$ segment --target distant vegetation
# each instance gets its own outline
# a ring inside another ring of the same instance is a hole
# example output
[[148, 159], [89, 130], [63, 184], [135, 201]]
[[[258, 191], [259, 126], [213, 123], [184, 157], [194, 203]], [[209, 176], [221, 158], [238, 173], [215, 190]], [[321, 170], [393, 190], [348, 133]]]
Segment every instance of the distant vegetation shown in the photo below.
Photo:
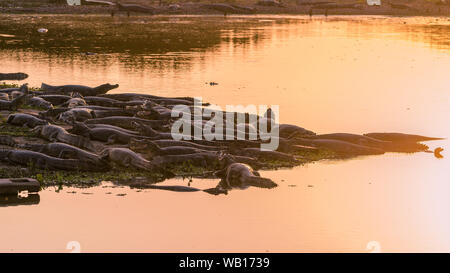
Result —
[[[43, 5], [58, 4], [62, 4], [66, 3], [66, 0], [0, 0], [0, 6], [7, 7], [37, 7]], [[162, 3], [166, 4], [177, 3], [184, 3], [188, 2], [195, 3], [223, 3], [248, 4], [256, 4], [257, 0], [199, 0], [162, 0]], [[124, 3], [137, 3], [145, 5], [159, 5], [160, 0], [119, 0], [119, 2]], [[334, 2], [364, 2], [364, 0], [334, 0]], [[289, 3], [293, 4], [297, 3], [297, 0], [282, 0], [283, 3]], [[111, 0], [109, 1], [113, 2], [116, 0]]]

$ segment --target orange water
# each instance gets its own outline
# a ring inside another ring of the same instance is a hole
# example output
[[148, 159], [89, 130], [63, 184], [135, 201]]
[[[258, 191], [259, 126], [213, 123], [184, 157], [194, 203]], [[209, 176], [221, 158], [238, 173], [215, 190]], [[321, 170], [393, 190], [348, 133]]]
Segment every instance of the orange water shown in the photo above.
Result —
[[[265, 171], [261, 174], [271, 178], [280, 185], [274, 190], [257, 189], [235, 190], [224, 196], [212, 196], [202, 192], [179, 193], [156, 190], [137, 191], [126, 188], [97, 187], [86, 189], [65, 188], [57, 193], [53, 187], [42, 191], [39, 205], [1, 207], [0, 251], [66, 251], [68, 241], [79, 241], [82, 251], [242, 251], [279, 252], [341, 251], [364, 252], [369, 241], [378, 241], [382, 251], [450, 251], [450, 223], [447, 219], [450, 170], [448, 155], [444, 150], [444, 159], [438, 160], [431, 154], [389, 154], [344, 161], [325, 161], [288, 170]], [[28, 81], [33, 87], [43, 82], [53, 84], [76, 83], [94, 85], [106, 82], [119, 83], [121, 87], [113, 92], [137, 92], [171, 96], [202, 96], [204, 100], [224, 106], [228, 104], [275, 104], [280, 106], [280, 121], [297, 124], [317, 132], [350, 132], [395, 131], [445, 137], [450, 135], [449, 118], [450, 94], [448, 73], [450, 69], [450, 21], [446, 18], [337, 17], [323, 18], [289, 17], [289, 23], [267, 23], [284, 17], [234, 17], [228, 20], [261, 20], [261, 26], [223, 32], [220, 44], [205, 50], [134, 56], [121, 53], [94, 56], [94, 58], [64, 57], [60, 61], [39, 52], [0, 52], [3, 66], [12, 71], [23, 71], [30, 74]], [[200, 188], [214, 187], [218, 180], [194, 179], [191, 185]], [[449, 141], [429, 142], [431, 148], [441, 146], [448, 150]], [[163, 182], [168, 185], [187, 185], [187, 181], [177, 179]], [[135, 58], [139, 58], [139, 66], [132, 65]], [[211, 81], [218, 82], [216, 87], [205, 83]]]

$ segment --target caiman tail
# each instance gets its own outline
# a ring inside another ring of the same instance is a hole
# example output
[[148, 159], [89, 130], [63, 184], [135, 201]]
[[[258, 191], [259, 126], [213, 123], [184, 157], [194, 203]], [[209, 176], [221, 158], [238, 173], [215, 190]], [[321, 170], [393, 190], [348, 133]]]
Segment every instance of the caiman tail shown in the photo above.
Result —
[[270, 179], [257, 176], [251, 176], [247, 178], [246, 179], [246, 183], [251, 186], [262, 188], [269, 188], [267, 189], [273, 188], [278, 186], [277, 184]]

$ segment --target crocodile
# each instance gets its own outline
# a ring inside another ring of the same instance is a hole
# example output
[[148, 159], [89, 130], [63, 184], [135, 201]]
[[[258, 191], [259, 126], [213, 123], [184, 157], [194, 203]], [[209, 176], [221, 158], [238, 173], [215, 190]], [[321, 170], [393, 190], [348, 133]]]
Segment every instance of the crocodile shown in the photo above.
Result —
[[132, 93], [120, 93], [118, 94], [104, 94], [98, 96], [103, 97], [104, 97], [113, 99], [121, 101], [130, 101], [143, 100], [141, 101], [148, 99], [148, 100], [167, 99], [179, 99], [194, 102], [196, 101], [196, 99], [191, 97], [165, 97], [146, 94]]
[[360, 145], [340, 140], [328, 139], [316, 139], [296, 138], [295, 143], [300, 145], [311, 146], [320, 148], [324, 148], [335, 152], [341, 155], [349, 156], [362, 155], [374, 155], [383, 154], [385, 151], [381, 149], [377, 148]]
[[41, 137], [47, 140], [52, 142], [56, 142], [56, 141], [65, 143], [74, 146], [91, 151], [95, 152], [97, 150], [89, 139], [84, 137], [68, 133], [65, 129], [59, 126], [53, 125], [40, 125], [35, 127], [32, 131], [36, 133]]
[[28, 105], [34, 107], [46, 110], [53, 109], [53, 104], [40, 97], [33, 97], [28, 100]]
[[349, 142], [355, 144], [366, 146], [383, 149], [385, 147], [391, 143], [392, 142], [380, 140], [368, 136], [355, 134], [345, 133], [329, 133], [331, 134], [326, 134], [316, 135], [308, 137], [308, 138], [315, 139], [331, 139]]
[[63, 107], [71, 108], [80, 107], [84, 107], [88, 105], [86, 101], [82, 98], [78, 97], [73, 97], [61, 105]]
[[441, 140], [444, 138], [430, 137], [412, 134], [398, 133], [367, 133], [363, 135], [369, 137], [382, 141], [403, 142], [417, 142], [426, 141]]
[[19, 144], [15, 146], [22, 149], [29, 150], [41, 153], [51, 156], [66, 159], [77, 159], [83, 161], [89, 162], [95, 165], [96, 170], [106, 171], [110, 169], [107, 161], [103, 159], [99, 156], [93, 153], [88, 152], [77, 147], [65, 143], [55, 142], [54, 143], [42, 144]]
[[233, 163], [228, 166], [222, 170], [215, 173], [218, 176], [223, 178], [219, 183], [218, 187], [225, 189], [239, 188], [243, 189], [247, 188], [251, 186], [270, 189], [271, 188], [278, 187], [276, 183], [270, 179], [261, 177], [259, 173], [253, 170], [249, 165], [241, 163]]
[[44, 120], [38, 118], [32, 115], [23, 113], [15, 113], [17, 114], [12, 114], [8, 116], [7, 123], [14, 125], [22, 126], [26, 127], [33, 128], [39, 125], [48, 125], [48, 122]]
[[135, 135], [126, 133], [122, 131], [111, 128], [104, 127], [90, 128], [85, 124], [79, 122], [75, 122], [71, 131], [72, 133], [83, 136], [92, 140], [99, 140], [97, 141], [107, 142], [107, 144], [121, 143], [122, 144], [128, 144], [132, 138], [140, 137]]
[[136, 106], [141, 105], [145, 102], [142, 100], [134, 100], [125, 102], [105, 97], [88, 96], [84, 98], [86, 102], [87, 103], [91, 105], [96, 105], [108, 107], [121, 107], [123, 108], [127, 106]]
[[171, 147], [175, 146], [190, 147], [195, 148], [200, 150], [213, 151], [218, 151], [227, 150], [228, 148], [229, 147], [216, 145], [212, 146], [199, 144], [187, 141], [169, 139], [147, 140], [131, 139], [130, 144], [130, 148], [131, 146], [133, 150], [135, 150], [139, 151], [140, 150], [144, 151], [148, 149], [149, 149], [147, 142], [151, 142], [159, 146], [160, 147]]
[[16, 164], [24, 166], [31, 166], [40, 169], [56, 170], [77, 171], [98, 171], [95, 165], [90, 162], [74, 159], [63, 159], [54, 157], [41, 153], [32, 151], [24, 150], [12, 150], [0, 149], [0, 160], [6, 162], [13, 164]]
[[47, 101], [53, 104], [54, 105], [62, 105], [73, 97], [65, 95], [60, 95], [50, 94], [48, 95], [39, 95], [40, 98], [42, 98]]
[[8, 135], [0, 135], [0, 145], [4, 145], [8, 146], [15, 147], [18, 145], [18, 142], [12, 137]]
[[153, 164], [149, 161], [144, 158], [140, 155], [126, 148], [105, 148], [100, 154], [101, 157], [105, 159], [109, 159], [110, 161], [115, 163], [120, 166], [125, 167], [133, 167], [137, 169], [144, 170], [153, 170], [154, 168]]
[[5, 110], [14, 111], [18, 109], [18, 107], [25, 103], [28, 93], [28, 86], [25, 84], [20, 87], [20, 90], [23, 94], [20, 96], [10, 101], [6, 100], [0, 100], [0, 110]]
[[285, 153], [277, 151], [262, 150], [259, 148], [242, 148], [238, 149], [234, 149], [230, 151], [232, 154], [258, 158], [259, 159], [285, 161], [295, 163], [299, 161], [292, 155]]
[[60, 120], [68, 124], [72, 124], [77, 121], [83, 121], [94, 118], [95, 114], [93, 110], [84, 108], [73, 108], [71, 109], [66, 111], [62, 113], [58, 116], [58, 120]]
[[52, 92], [68, 94], [75, 92], [79, 93], [83, 96], [96, 96], [100, 94], [104, 94], [111, 90], [119, 87], [119, 85], [118, 84], [112, 85], [108, 83], [100, 85], [96, 87], [91, 87], [80, 85], [71, 85], [53, 86], [43, 83], [42, 82], [41, 89], [42, 89], [48, 92]]
[[86, 124], [87, 126], [88, 127], [92, 129], [97, 128], [106, 128], [115, 130], [120, 131], [127, 134], [134, 135], [138, 137], [140, 136], [138, 132], [126, 129], [112, 125], [106, 124]]
[[242, 163], [248, 164], [254, 167], [259, 168], [264, 165], [260, 163], [254, 158], [243, 156], [238, 156], [226, 154], [209, 152], [200, 152], [202, 153], [189, 154], [175, 155], [171, 155], [157, 156], [153, 157], [152, 162], [156, 165], [160, 166], [164, 166], [172, 164], [177, 164], [189, 162], [191, 164], [195, 166], [221, 168], [228, 165], [228, 164], [237, 162]]
[[[151, 152], [153, 156], [154, 155], [179, 155], [186, 154], [203, 153], [210, 152], [214, 153], [216, 151], [211, 151], [199, 149], [199, 148], [184, 146], [175, 146], [161, 147], [152, 141], [146, 141], [145, 144], [145, 149], [137, 149], [140, 150], [144, 151], [147, 153]], [[135, 146], [130, 144], [130, 147]], [[135, 141], [134, 144], [136, 143]]]
[[85, 121], [86, 124], [107, 124], [120, 127], [127, 129], [134, 129], [136, 128], [135, 124], [142, 124], [153, 127], [154, 128], [161, 128], [165, 123], [164, 121], [160, 120], [150, 120], [133, 117], [123, 116], [112, 116], [108, 117], [91, 119]]

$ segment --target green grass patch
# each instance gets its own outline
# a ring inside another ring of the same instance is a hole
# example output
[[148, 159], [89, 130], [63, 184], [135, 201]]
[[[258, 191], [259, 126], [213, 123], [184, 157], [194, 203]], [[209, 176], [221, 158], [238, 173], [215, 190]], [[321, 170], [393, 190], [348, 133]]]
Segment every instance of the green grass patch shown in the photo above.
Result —
[[6, 123], [2, 123], [1, 125], [0, 123], [0, 135], [7, 135], [15, 137], [38, 137], [38, 135], [30, 129], [26, 127], [14, 126]]
[[117, 182], [124, 181], [133, 181], [136, 177], [143, 178], [150, 182], [157, 182], [164, 179], [163, 175], [153, 172], [118, 169], [106, 172], [88, 172], [56, 171], [37, 169], [31, 166], [27, 167], [13, 166], [4, 166], [0, 168], [0, 178], [15, 178], [28, 177], [36, 179], [40, 182], [42, 187], [59, 185], [58, 186], [78, 185], [81, 186], [90, 186], [97, 185], [103, 181], [113, 181]]

